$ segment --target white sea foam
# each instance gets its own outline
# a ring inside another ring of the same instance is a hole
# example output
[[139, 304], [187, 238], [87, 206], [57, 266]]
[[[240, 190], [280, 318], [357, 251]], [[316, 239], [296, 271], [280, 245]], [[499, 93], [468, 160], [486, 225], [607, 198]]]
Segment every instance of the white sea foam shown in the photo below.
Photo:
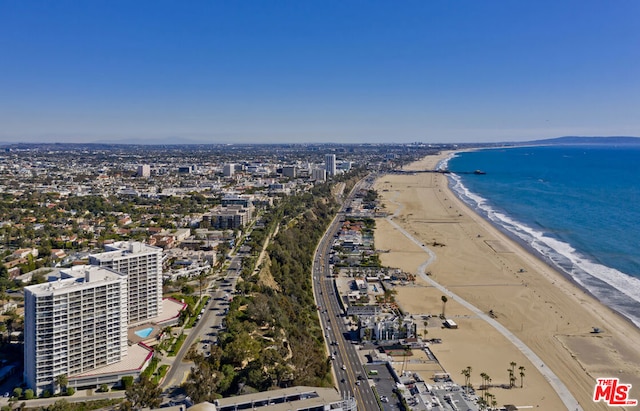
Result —
[[[499, 227], [524, 244], [534, 250], [608, 306], [624, 315], [640, 327], [639, 309], [640, 305], [640, 279], [631, 276], [617, 270], [592, 261], [569, 244], [559, 240], [519, 222], [493, 207], [482, 197], [468, 190], [464, 185], [458, 175], [450, 174], [451, 187], [455, 194], [495, 225]], [[437, 165], [441, 168], [445, 169], [451, 156]]]

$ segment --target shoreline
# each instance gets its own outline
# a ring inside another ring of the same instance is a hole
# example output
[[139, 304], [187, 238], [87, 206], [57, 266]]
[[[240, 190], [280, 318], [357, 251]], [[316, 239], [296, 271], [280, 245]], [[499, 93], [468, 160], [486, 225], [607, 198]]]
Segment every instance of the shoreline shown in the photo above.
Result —
[[[527, 252], [547, 265], [549, 269], [554, 271], [559, 275], [563, 277], [583, 292], [596, 300], [614, 314], [618, 316], [640, 331], [640, 324], [620, 310], [616, 309], [600, 299], [597, 293], [593, 291], [578, 281], [575, 277], [565, 270], [549, 256], [538, 250], [525, 240], [502, 225], [492, 220], [488, 217], [487, 212], [461, 197], [461, 193], [454, 189], [454, 185], [458, 182], [452, 177], [448, 175], [447, 178], [449, 191], [473, 213], [477, 215]], [[605, 281], [586, 273], [602, 285], [597, 286], [609, 292], [618, 293], [621, 291]], [[438, 165], [444, 162], [446, 165], [456, 152], [463, 152], [476, 151], [476, 149], [470, 149], [453, 152], [444, 159], [439, 161]], [[625, 296], [628, 298], [640, 308], [640, 303], [629, 296]], [[629, 276], [629, 274], [624, 273], [615, 268], [607, 267], [620, 272], [621, 275]], [[577, 270], [583, 270], [579, 266]], [[526, 227], [523, 223], [518, 222]], [[466, 186], [462, 186], [468, 190]]]
[[[593, 403], [592, 398], [596, 377], [617, 376], [623, 382], [640, 386], [640, 352], [629, 342], [640, 337], [637, 327], [631, 320], [596, 300], [590, 292], [507, 234], [459, 198], [449, 186], [450, 178], [436, 173], [429, 175], [384, 175], [376, 180], [376, 189], [389, 212], [399, 209], [395, 222], [424, 243], [437, 256], [427, 269], [435, 281], [485, 313], [490, 310], [498, 315], [495, 320], [526, 344], [556, 374], [585, 410], [607, 410], [603, 403]], [[467, 309], [452, 301], [446, 303], [447, 314], [460, 324], [460, 329], [453, 331], [439, 328], [437, 324], [423, 327], [430, 337], [443, 337], [444, 344], [431, 347], [444, 367], [457, 382], [462, 380], [457, 371], [471, 365], [474, 370], [485, 371], [504, 383], [506, 364], [498, 364], [507, 357], [526, 367], [526, 384], [522, 389], [500, 390], [495, 393], [500, 403], [528, 404], [546, 409], [567, 409], [559, 397], [551, 395], [549, 383], [514, 346]], [[390, 253], [381, 256], [384, 265], [415, 273], [428, 257], [424, 252], [400, 237], [385, 219], [377, 219], [376, 248], [391, 249]], [[435, 313], [445, 306], [439, 299], [439, 293], [423, 281], [417, 281], [415, 285], [397, 288], [399, 305], [407, 312], [414, 314]], [[412, 164], [423, 169], [430, 164], [432, 169], [450, 153], [446, 152], [436, 156], [431, 156]], [[605, 334], [592, 334], [591, 329], [602, 322]], [[479, 386], [479, 376], [473, 376], [472, 383]], [[526, 272], [518, 272], [517, 267], [526, 267]]]
[[[488, 218], [484, 212], [466, 201], [452, 188], [453, 183], [451, 177], [446, 177], [449, 183], [448, 187], [452, 194], [459, 200], [466, 205], [469, 210], [477, 215], [527, 252], [547, 265], [549, 269], [554, 271], [559, 275], [563, 277], [581, 291], [598, 301], [605, 307], [618, 316], [640, 331], [640, 326], [633, 321], [633, 319], [628, 317], [623, 313], [608, 305], [599, 299], [597, 295], [579, 282], [570, 274], [565, 271], [555, 263], [551, 258], [537, 250], [527, 242], [510, 231], [506, 228]], [[618, 291], [617, 289], [603, 281], [606, 285], [607, 289], [614, 292]]]

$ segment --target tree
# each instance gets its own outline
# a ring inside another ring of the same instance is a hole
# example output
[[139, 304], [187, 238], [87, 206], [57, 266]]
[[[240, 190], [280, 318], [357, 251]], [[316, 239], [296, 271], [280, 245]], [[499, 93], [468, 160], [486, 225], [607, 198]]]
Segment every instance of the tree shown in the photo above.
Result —
[[134, 380], [133, 376], [125, 376], [121, 378], [122, 385], [126, 391], [128, 389], [133, 385]]
[[470, 380], [472, 368], [471, 366], [467, 366], [466, 368], [462, 370], [461, 374], [465, 377], [465, 386], [467, 390], [468, 391], [470, 387]]
[[60, 386], [61, 391], [66, 391], [66, 388], [68, 384], [68, 379], [66, 374], [61, 374], [55, 377], [55, 383], [59, 388]]
[[65, 399], [55, 401], [52, 405], [47, 408], [48, 411], [70, 411], [72, 408], [71, 404]]
[[521, 384], [521, 389], [523, 386], [523, 379], [525, 375], [524, 370], [525, 372], [525, 368], [524, 366], [520, 366], [519, 369], [520, 371], [519, 376], [520, 374]]
[[483, 373], [480, 374], [483, 382], [482, 384], [482, 388], [484, 391], [483, 397], [484, 401], [485, 404], [489, 404], [490, 393], [489, 390], [491, 379], [491, 377], [487, 374], [483, 372]]
[[445, 307], [448, 300], [448, 299], [445, 295], [441, 296], [441, 300], [443, 304], [442, 305], [442, 318], [445, 318]]
[[202, 300], [202, 292], [204, 285], [206, 278], [207, 280], [208, 275], [207, 271], [202, 271], [198, 274], [197, 278], [199, 283], [199, 299]]
[[183, 385], [183, 387], [188, 396], [196, 403], [207, 401], [211, 402], [215, 399], [219, 381], [219, 377], [218, 372], [213, 369], [212, 364], [206, 361], [200, 360], [202, 361], [196, 361], [196, 366], [192, 367], [188, 379]]
[[387, 303], [391, 303], [395, 302], [395, 295], [397, 294], [397, 290], [393, 289], [389, 289], [385, 288], [384, 293], [384, 302]]
[[33, 390], [32, 389], [28, 389], [24, 391], [24, 397], [27, 401], [28, 400], [35, 398], [35, 394]]
[[132, 410], [139, 410], [143, 408], [158, 408], [161, 403], [161, 397], [162, 391], [160, 387], [145, 376], [141, 376], [138, 384], [133, 384], [125, 393], [126, 403], [125, 407]]
[[22, 397], [23, 393], [23, 391], [21, 387], [15, 387], [13, 391], [13, 396], [18, 399], [19, 399]]
[[515, 386], [516, 377], [515, 376], [515, 372], [516, 362], [512, 361], [513, 362], [510, 362], [509, 377], [509, 387], [512, 388]]
[[8, 331], [6, 324], [2, 322], [1, 324], [0, 322], [0, 344], [4, 341], [5, 337], [7, 340], [8, 338], [7, 330]]

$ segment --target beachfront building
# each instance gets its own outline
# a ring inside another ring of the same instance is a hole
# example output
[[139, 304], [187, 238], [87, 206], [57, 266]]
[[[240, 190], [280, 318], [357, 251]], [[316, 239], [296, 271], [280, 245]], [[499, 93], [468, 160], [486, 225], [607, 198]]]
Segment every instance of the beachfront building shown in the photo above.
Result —
[[158, 316], [162, 311], [162, 249], [139, 242], [121, 241], [105, 246], [105, 252], [88, 256], [91, 265], [111, 268], [128, 276], [128, 292], [129, 324], [136, 324]]
[[24, 379], [27, 385], [38, 395], [48, 389], [52, 394], [56, 388], [56, 378], [61, 375], [66, 375], [71, 386], [74, 377], [105, 366], [119, 362], [127, 353], [127, 293], [127, 275], [109, 269], [89, 266], [76, 266], [72, 268], [57, 271], [50, 275], [50, 282], [25, 287]]
[[408, 316], [404, 317], [390, 315], [385, 317], [377, 316], [364, 316], [360, 317], [360, 335], [362, 339], [369, 339], [381, 342], [391, 342], [409, 338], [416, 338], [416, 325], [413, 319]]

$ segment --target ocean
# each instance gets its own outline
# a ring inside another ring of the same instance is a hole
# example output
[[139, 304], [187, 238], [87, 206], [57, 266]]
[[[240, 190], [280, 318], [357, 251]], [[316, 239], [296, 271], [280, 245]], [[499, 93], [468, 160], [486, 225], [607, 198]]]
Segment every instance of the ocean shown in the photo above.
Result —
[[[640, 146], [586, 146], [546, 146], [491, 149], [457, 153], [439, 165], [453, 172], [449, 175], [451, 188], [466, 203], [504, 232], [575, 281], [602, 302], [640, 326]], [[487, 174], [473, 174], [476, 169]]]

